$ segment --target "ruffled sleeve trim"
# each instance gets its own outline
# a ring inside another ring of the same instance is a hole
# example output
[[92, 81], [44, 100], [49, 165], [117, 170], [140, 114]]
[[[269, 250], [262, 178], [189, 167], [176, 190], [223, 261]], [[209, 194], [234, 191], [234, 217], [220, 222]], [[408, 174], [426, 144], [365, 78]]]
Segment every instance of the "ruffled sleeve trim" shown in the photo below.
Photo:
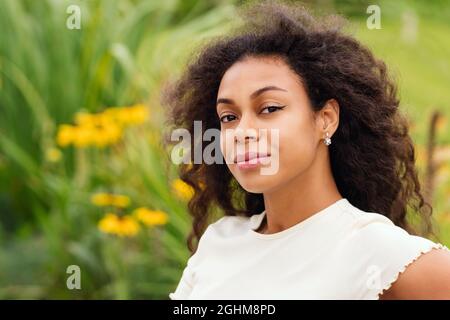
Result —
[[435, 243], [433, 242], [430, 246], [419, 251], [418, 251], [417, 255], [416, 255], [405, 264], [403, 266], [387, 283], [376, 295], [376, 299], [379, 300], [381, 296], [385, 291], [389, 290], [392, 286], [398, 279], [401, 274], [405, 272], [407, 268], [424, 254], [428, 253], [434, 249], [443, 249], [449, 252], [450, 252], [450, 249], [444, 245], [440, 243]]

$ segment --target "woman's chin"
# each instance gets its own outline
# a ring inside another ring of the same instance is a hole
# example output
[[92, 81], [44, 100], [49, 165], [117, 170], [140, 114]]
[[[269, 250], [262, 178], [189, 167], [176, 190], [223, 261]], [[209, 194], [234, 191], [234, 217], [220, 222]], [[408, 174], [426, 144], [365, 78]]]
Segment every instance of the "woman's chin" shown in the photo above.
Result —
[[252, 177], [246, 177], [237, 179], [242, 188], [248, 192], [253, 193], [262, 193], [266, 192], [271, 189], [272, 189], [272, 185], [274, 182], [273, 176], [256, 176], [256, 175]]

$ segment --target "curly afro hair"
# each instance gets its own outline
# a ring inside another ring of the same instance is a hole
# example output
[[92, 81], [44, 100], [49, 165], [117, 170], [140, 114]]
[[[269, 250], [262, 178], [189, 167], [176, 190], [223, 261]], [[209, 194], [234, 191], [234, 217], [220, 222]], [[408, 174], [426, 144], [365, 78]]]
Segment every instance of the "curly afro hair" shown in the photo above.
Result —
[[[370, 50], [344, 31], [345, 20], [338, 16], [315, 17], [305, 8], [298, 5], [271, 1], [240, 7], [242, 22], [228, 34], [211, 40], [196, 53], [180, 78], [168, 85], [163, 92], [162, 103], [168, 107], [168, 124], [173, 128], [185, 128], [194, 134], [194, 120], [202, 121], [203, 130], [214, 128], [220, 129], [220, 123], [215, 110], [218, 88], [224, 73], [235, 63], [249, 56], [280, 57], [301, 77], [314, 111], [319, 111], [329, 99], [336, 99], [340, 105], [339, 125], [329, 149], [332, 172], [340, 194], [361, 210], [384, 214], [397, 225], [414, 234], [418, 233], [407, 220], [408, 206], [424, 227], [420, 233], [430, 233], [432, 207], [424, 200], [415, 166], [415, 152], [412, 140], [408, 132], [409, 124], [407, 118], [400, 113], [395, 82], [389, 76], [384, 62], [374, 57]], [[188, 204], [189, 212], [193, 219], [193, 226], [186, 242], [191, 254], [195, 252], [200, 238], [208, 224], [213, 208], [220, 208], [225, 215], [239, 215], [248, 217], [264, 210], [263, 195], [248, 193], [238, 184], [225, 164], [203, 164], [180, 165], [180, 178], [194, 188], [194, 195]]]

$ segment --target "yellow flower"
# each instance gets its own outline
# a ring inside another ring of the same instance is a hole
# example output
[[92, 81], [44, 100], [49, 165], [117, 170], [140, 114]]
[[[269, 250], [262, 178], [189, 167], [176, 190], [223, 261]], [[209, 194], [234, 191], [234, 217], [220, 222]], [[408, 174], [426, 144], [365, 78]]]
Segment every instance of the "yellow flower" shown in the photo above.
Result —
[[193, 196], [194, 192], [193, 188], [180, 179], [177, 179], [172, 182], [172, 187], [176, 194], [181, 198], [185, 200], [188, 200]]
[[117, 124], [111, 123], [107, 125], [96, 129], [96, 134], [94, 138], [93, 136], [93, 141], [97, 147], [103, 147], [107, 145], [113, 144], [119, 141], [122, 135], [122, 130]]
[[71, 125], [64, 124], [59, 126], [57, 136], [57, 144], [62, 147], [64, 147], [72, 143], [74, 139], [75, 135], [75, 127]]
[[113, 109], [108, 111], [119, 123], [125, 126], [132, 125], [140, 124], [145, 122], [148, 116], [148, 110], [146, 106], [142, 104], [138, 104], [133, 106], [127, 107], [117, 107]]
[[99, 230], [105, 233], [114, 234], [123, 237], [123, 236], [130, 237], [136, 235], [139, 231], [140, 227], [136, 220], [130, 216], [126, 216], [120, 217], [113, 213], [108, 213], [99, 221], [98, 226]]
[[64, 147], [72, 144], [76, 147], [80, 148], [90, 146], [95, 146], [101, 148], [118, 142], [122, 136], [124, 126], [144, 123], [148, 116], [148, 110], [146, 106], [142, 104], [138, 104], [130, 107], [113, 107], [105, 109], [103, 112], [95, 113], [79, 112], [75, 114], [75, 125], [60, 125], [57, 137], [57, 144]]
[[114, 122], [114, 119], [109, 115], [104, 112], [96, 113], [77, 112], [75, 116], [75, 123], [77, 124], [81, 127], [95, 127], [104, 126]]
[[96, 193], [91, 197], [91, 201], [94, 205], [99, 206], [113, 206], [121, 208], [124, 208], [130, 205], [130, 199], [128, 196], [122, 195], [116, 195], [108, 193]]
[[75, 127], [75, 132], [73, 140], [73, 144], [77, 147], [80, 148], [88, 146], [91, 144], [92, 140], [96, 135], [95, 129], [88, 127]]
[[120, 217], [120, 222], [118, 227], [117, 234], [120, 236], [133, 236], [137, 234], [139, 230], [139, 225], [135, 219], [129, 216], [125, 216], [121, 218]]
[[133, 211], [133, 215], [147, 226], [162, 225], [166, 224], [168, 220], [168, 216], [165, 212], [158, 210], [151, 210], [147, 208], [143, 207], [139, 208], [138, 208]]
[[110, 119], [112, 121], [118, 124], [122, 125], [120, 121], [120, 115], [122, 111], [123, 107], [109, 107], [103, 111], [104, 115]]
[[130, 198], [128, 196], [122, 195], [114, 195], [112, 198], [112, 205], [116, 207], [124, 208], [129, 206], [130, 202]]
[[103, 130], [97, 130], [97, 134], [93, 137], [93, 142], [96, 146], [96, 147], [100, 148], [104, 147], [108, 145], [110, 140], [107, 134], [104, 133]]
[[104, 126], [103, 129], [104, 133], [108, 136], [109, 142], [110, 143], [116, 143], [120, 138], [122, 134], [122, 130], [121, 129], [117, 124], [111, 123], [107, 126]]
[[98, 222], [98, 227], [102, 232], [107, 233], [113, 233], [117, 230], [118, 222], [119, 221], [118, 216], [112, 213], [108, 213]]
[[130, 106], [131, 118], [131, 123], [133, 124], [137, 124], [144, 123], [148, 117], [148, 107], [143, 104], [138, 104], [131, 107]]
[[111, 203], [111, 195], [106, 193], [96, 193], [91, 197], [91, 201], [94, 205], [99, 206], [109, 206]]
[[61, 159], [62, 155], [61, 151], [57, 148], [49, 148], [46, 152], [46, 159], [51, 162], [57, 162]]
[[81, 126], [94, 126], [96, 122], [96, 116], [93, 114], [88, 113], [84, 112], [79, 112], [75, 114], [75, 123]]

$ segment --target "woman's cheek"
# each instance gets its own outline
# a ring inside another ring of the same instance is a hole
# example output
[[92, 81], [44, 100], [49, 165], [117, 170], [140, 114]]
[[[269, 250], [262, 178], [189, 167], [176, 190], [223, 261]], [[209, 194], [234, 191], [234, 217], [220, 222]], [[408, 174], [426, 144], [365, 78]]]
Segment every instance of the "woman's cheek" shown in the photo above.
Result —
[[307, 130], [296, 130], [287, 128], [280, 134], [279, 153], [280, 170], [287, 171], [289, 175], [296, 174], [305, 169], [312, 160], [314, 154], [313, 145], [309, 139], [314, 139], [308, 135]]
[[234, 155], [233, 154], [233, 139], [230, 135], [226, 135], [224, 130], [221, 132], [220, 141], [220, 149], [224, 158], [224, 164], [229, 165], [230, 165], [233, 160]]

